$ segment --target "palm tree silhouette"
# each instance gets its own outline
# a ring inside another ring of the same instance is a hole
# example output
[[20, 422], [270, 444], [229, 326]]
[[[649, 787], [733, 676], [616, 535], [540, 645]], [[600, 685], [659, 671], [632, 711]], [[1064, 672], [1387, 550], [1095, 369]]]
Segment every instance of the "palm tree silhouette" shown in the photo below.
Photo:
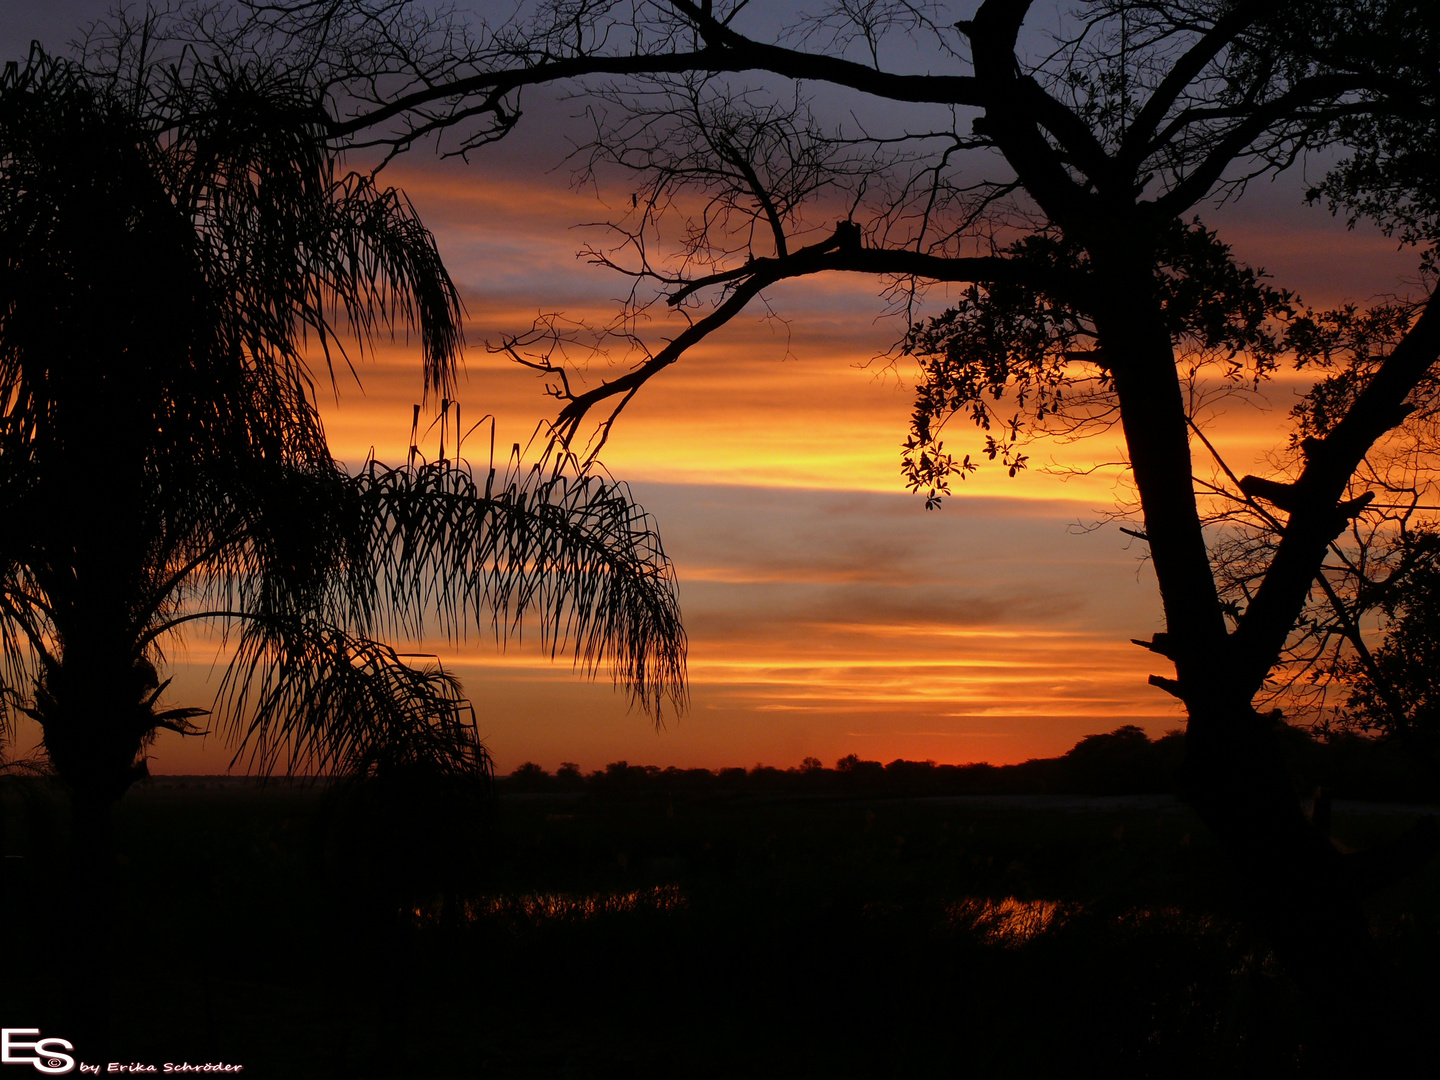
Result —
[[[351, 363], [336, 333], [351, 328], [364, 344], [394, 325], [418, 326], [427, 394], [449, 398], [461, 339], [459, 298], [429, 235], [402, 194], [336, 168], [316, 90], [281, 70], [213, 62], [168, 69], [140, 63], [126, 76], [101, 79], [38, 51], [0, 76], [0, 686], [8, 735], [15, 709], [39, 721], [46, 758], [72, 795], [79, 891], [104, 896], [110, 808], [146, 770], [146, 750], [161, 728], [192, 734], [204, 709], [164, 707], [163, 646], [193, 624], [221, 625], [234, 647], [214, 717], [253, 766], [343, 770], [423, 758], [443, 770], [478, 773], [487, 767], [455, 679], [410, 664], [380, 639], [436, 627], [455, 639], [478, 624], [502, 638], [538, 618], [542, 642], [591, 671], [606, 663], [651, 712], [683, 702], [684, 646], [672, 571], [647, 518], [621, 485], [578, 471], [563, 453], [478, 478], [460, 461], [369, 463], [352, 475], [329, 455], [306, 354], [323, 354], [331, 383]], [[97, 986], [105, 935], [98, 901], [77, 907], [76, 962]], [[76, 1023], [94, 1029], [104, 1009], [99, 999], [76, 1005]]]

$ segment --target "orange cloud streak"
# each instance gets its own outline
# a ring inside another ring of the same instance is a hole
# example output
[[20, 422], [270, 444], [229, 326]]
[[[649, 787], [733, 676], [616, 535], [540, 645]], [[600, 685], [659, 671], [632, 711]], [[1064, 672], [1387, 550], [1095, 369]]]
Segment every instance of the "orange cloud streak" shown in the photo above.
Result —
[[[1120, 466], [1068, 476], [1099, 461], [1123, 462], [1119, 433], [1036, 446], [1029, 472], [1012, 481], [993, 466], [960, 485], [941, 513], [925, 514], [918, 499], [902, 493], [898, 453], [912, 403], [904, 372], [870, 362], [893, 345], [904, 325], [884, 318], [875, 281], [836, 275], [776, 289], [770, 299], [782, 321], [744, 315], [647, 386], [622, 416], [603, 458], [657, 517], [677, 567], [691, 640], [692, 712], [656, 730], [602, 679], [591, 685], [528, 645], [499, 653], [483, 633], [461, 650], [435, 646], [463, 677], [502, 771], [531, 758], [552, 768], [565, 759], [595, 769], [612, 760], [711, 767], [760, 761], [787, 766], [807, 755], [1009, 761], [1061, 752], [1084, 734], [1137, 722], [1156, 734], [1181, 722], [1174, 704], [1144, 680], [1165, 665], [1127, 642], [1161, 626], [1153, 579], [1131, 543], [1113, 528], [1084, 532], [1127, 494]], [[552, 177], [508, 178], [411, 162], [391, 172], [433, 228], [467, 298], [472, 346], [458, 391], [465, 428], [492, 412], [500, 458], [555, 412], [539, 378], [480, 346], [526, 328], [542, 310], [604, 323], [626, 282], [574, 259], [585, 238], [570, 225], [604, 216], [591, 197]], [[344, 460], [404, 460], [420, 384], [413, 344], [385, 344], [360, 368], [364, 394], [345, 384], [324, 411], [333, 449]], [[1344, 240], [1321, 214], [1313, 227], [1236, 215], [1227, 232], [1243, 258], [1293, 276], [1312, 302], [1333, 302], [1355, 279], [1355, 262], [1332, 280], [1323, 254]], [[1284, 446], [1284, 415], [1310, 377], [1282, 372], [1260, 395], [1236, 393], [1207, 409], [1210, 437], [1235, 471], [1273, 470], [1267, 455]], [[183, 746], [167, 735], [157, 749], [157, 771], [197, 771], [229, 760], [221, 747]], [[1364, 290], [1395, 267], [1389, 241], [1357, 238]], [[199, 646], [180, 661], [175, 692], [203, 696], [208, 658]], [[479, 463], [490, 453], [489, 425], [469, 433], [462, 452]], [[583, 375], [592, 383], [617, 371], [601, 357]], [[958, 420], [948, 442], [964, 448], [971, 437]], [[1197, 444], [1196, 470], [1206, 476], [1216, 467]], [[657, 324], [644, 331], [656, 343], [667, 333]]]

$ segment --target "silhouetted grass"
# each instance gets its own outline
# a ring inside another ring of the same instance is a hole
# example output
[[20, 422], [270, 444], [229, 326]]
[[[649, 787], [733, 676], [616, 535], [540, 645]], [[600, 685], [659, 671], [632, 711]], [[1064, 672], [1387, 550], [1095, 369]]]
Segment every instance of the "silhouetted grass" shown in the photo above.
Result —
[[[352, 873], [325, 839], [327, 804], [318, 789], [154, 782], [119, 808], [116, 842], [123, 861], [114, 1011], [116, 1054], [131, 1061], [237, 1061], [253, 1076], [556, 1077], [1164, 1077], [1303, 1076], [1315, 1073], [1314, 1032], [1293, 991], [1247, 926], [1218, 851], [1188, 810], [1166, 798], [1031, 805], [1022, 800], [794, 798], [593, 798], [584, 794], [501, 797], [494, 807], [484, 868], [469, 896], [422, 903], [400, 920], [343, 886]], [[26, 809], [6, 792], [6, 854], [6, 926], [22, 927], [0, 1000], [7, 1023], [58, 1033], [58, 985], [42, 961], [56, 903], [54, 878], [36, 872], [64, 841], [63, 803], [42, 794]], [[1430, 1004], [1439, 881], [1434, 867], [1373, 905], [1382, 943], [1419, 1007]], [[1340, 839], [1355, 842], [1401, 826], [1399, 816], [1355, 815], [1342, 805], [1335, 816]]]

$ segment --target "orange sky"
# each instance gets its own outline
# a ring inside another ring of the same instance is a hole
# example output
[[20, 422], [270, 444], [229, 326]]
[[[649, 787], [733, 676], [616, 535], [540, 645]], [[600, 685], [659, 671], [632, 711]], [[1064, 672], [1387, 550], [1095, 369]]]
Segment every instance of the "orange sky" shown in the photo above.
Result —
[[[1159, 603], [1141, 548], [1110, 523], [1091, 530], [1125, 493], [1116, 468], [1067, 480], [1043, 468], [1121, 459], [1115, 436], [1034, 450], [1031, 471], [1012, 481], [993, 468], [966, 482], [938, 513], [903, 491], [898, 465], [910, 404], [905, 372], [867, 363], [901, 334], [870, 280], [836, 276], [778, 288], [769, 297], [780, 319], [740, 318], [642, 391], [619, 423], [603, 459], [655, 516], [678, 573], [690, 644], [691, 711], [657, 729], [603, 679], [593, 684], [526, 648], [444, 650], [477, 706], [483, 734], [502, 772], [530, 759], [552, 768], [567, 760], [592, 770], [614, 760], [682, 766], [795, 765], [803, 756], [1012, 761], [1062, 752], [1085, 734], [1135, 722], [1156, 735], [1181, 722], [1172, 700], [1144, 680], [1165, 665], [1127, 641], [1159, 629]], [[575, 252], [595, 235], [574, 225], [605, 216], [593, 193], [573, 191], [554, 151], [544, 131], [527, 142], [502, 144], [471, 168], [414, 153], [382, 175], [405, 189], [432, 230], [467, 300], [472, 344], [459, 394], [466, 424], [494, 412], [501, 455], [553, 412], [534, 375], [485, 352], [483, 343], [526, 328], [541, 311], [604, 319], [626, 285], [615, 275], [577, 261]], [[1205, 214], [1239, 253], [1318, 305], [1391, 291], [1414, 264], [1387, 240], [1300, 206], [1301, 177], [1252, 186], [1241, 203]], [[402, 340], [359, 365], [364, 392], [347, 383], [325, 413], [333, 449], [345, 461], [403, 459], [420, 382], [415, 350]], [[1301, 383], [1291, 376], [1270, 387], [1266, 401], [1228, 399], [1213, 417], [1212, 434], [1236, 468], [1259, 468]], [[217, 738], [187, 741], [165, 734], [155, 748], [152, 770], [171, 773], [224, 770], [230, 754]], [[175, 700], [204, 701], [215, 648], [198, 640], [172, 655]], [[76, 26], [109, 0], [64, 0], [50, 23]], [[49, 31], [37, 4], [24, 25], [0, 26], [18, 42]], [[543, 129], [558, 106], [532, 100], [528, 122]], [[483, 458], [489, 436], [467, 443], [467, 453]], [[951, 447], [966, 442], [958, 424]]]
[[[614, 760], [684, 766], [793, 765], [806, 755], [1009, 762], [1062, 752], [1084, 734], [1134, 722], [1156, 735], [1181, 722], [1174, 703], [1144, 680], [1165, 666], [1127, 641], [1159, 629], [1159, 602], [1140, 548], [1110, 523], [1088, 532], [1124, 494], [1116, 468], [1069, 479], [1045, 473], [1046, 465], [1120, 460], [1114, 435], [1035, 451], [1032, 471], [1012, 481], [997, 469], [984, 470], [935, 513], [902, 489], [897, 458], [911, 401], [904, 374], [867, 363], [899, 335], [869, 280], [835, 278], [778, 289], [770, 299], [784, 322], [742, 317], [642, 391], [617, 426], [603, 459], [655, 516], [678, 573], [690, 643], [691, 710], [658, 730], [603, 678], [593, 684], [524, 646], [500, 654], [483, 642], [457, 650], [429, 643], [463, 679], [500, 770], [532, 759], [552, 769], [565, 760], [592, 770]], [[494, 412], [502, 454], [552, 413], [535, 375], [483, 350], [484, 342], [524, 328], [542, 310], [601, 318], [623, 287], [615, 276], [575, 260], [586, 235], [573, 224], [600, 216], [593, 194], [570, 191], [562, 173], [502, 177], [416, 157], [385, 174], [405, 188], [436, 235], [469, 305], [471, 346], [459, 395], [466, 425]], [[1235, 247], [1319, 304], [1383, 291], [1398, 267], [1390, 241], [1369, 234], [1351, 235], [1325, 215], [1281, 205], [1229, 215]], [[364, 393], [347, 384], [325, 412], [333, 449], [344, 460], [403, 458], [419, 382], [414, 350], [400, 341], [360, 366]], [[1234, 466], [1258, 467], [1303, 379], [1279, 378], [1264, 399], [1231, 398], [1218, 409], [1210, 430]], [[216, 740], [182, 745], [167, 736], [156, 748], [154, 771], [185, 772], [222, 767], [229, 756]], [[198, 643], [180, 661], [176, 691], [192, 694], [211, 655]], [[466, 445], [472, 457], [488, 453], [488, 432]]]

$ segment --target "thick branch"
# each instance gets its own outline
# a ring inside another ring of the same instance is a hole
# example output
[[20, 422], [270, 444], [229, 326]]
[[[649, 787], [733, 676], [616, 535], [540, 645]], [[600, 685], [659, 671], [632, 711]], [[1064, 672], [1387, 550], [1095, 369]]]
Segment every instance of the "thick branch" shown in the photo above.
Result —
[[[1015, 48], [1020, 26], [1031, 4], [1029, 0], [986, 0], [965, 28], [971, 40], [974, 64], [986, 114], [975, 121], [975, 132], [993, 140], [1028, 191], [1053, 221], [1063, 223], [1074, 220], [1083, 210], [1084, 193], [1067, 172], [1060, 155], [1041, 134], [1041, 124], [1051, 131], [1060, 126], [1073, 134], [1073, 126], [1058, 119], [1054, 113], [1069, 111], [1049, 97], [1032, 80], [1018, 76]], [[1092, 168], [1097, 167], [1094, 154], [1088, 154]], [[1098, 161], [1104, 163], [1104, 152], [1099, 152]]]
[[330, 129], [334, 137], [346, 137], [437, 102], [483, 94], [492, 102], [523, 87], [595, 75], [636, 76], [697, 72], [722, 73], [765, 71], [793, 79], [827, 82], [897, 102], [960, 105], [981, 105], [977, 79], [967, 76], [890, 74], [846, 60], [754, 42], [728, 30], [723, 35], [723, 43], [692, 51], [626, 56], [582, 56], [559, 59], [544, 58], [527, 66], [433, 83], [343, 121], [334, 122]]
[[571, 398], [557, 417], [557, 425], [566, 436], [572, 435], [589, 410], [602, 400], [632, 392], [661, 370], [676, 361], [690, 348], [737, 316], [760, 291], [780, 281], [828, 271], [843, 271], [879, 275], [913, 276], [941, 282], [1024, 282], [1055, 292], [1072, 291], [1078, 284], [1030, 263], [1002, 257], [949, 258], [903, 249], [869, 249], [858, 246], [855, 224], [841, 221], [830, 238], [782, 257], [751, 260], [743, 266], [688, 283], [669, 298], [674, 305], [699, 289], [716, 284], [733, 284], [733, 292], [711, 313], [693, 323], [658, 352], [630, 372]]
[[1172, 189], [1153, 201], [1152, 206], [1158, 218], [1165, 219], [1182, 215], [1207, 195], [1232, 164], [1251, 147], [1252, 143], [1273, 124], [1359, 88], [1360, 82], [1355, 76], [1331, 74], [1310, 77], [1299, 81], [1289, 91], [1258, 107], [1219, 140], [1195, 169]]
[[1385, 361], [1340, 422], [1326, 438], [1310, 443], [1306, 466], [1290, 492], [1290, 516], [1270, 568], [1235, 633], [1238, 657], [1253, 666], [1243, 675], [1257, 689], [1280, 652], [1344, 513], [1340, 507], [1347, 483], [1375, 442], [1404, 415], [1403, 403], [1440, 357], [1440, 292], [1431, 296], [1416, 324]]
[[1170, 109], [1193, 80], [1243, 31], [1272, 10], [1281, 7], [1279, 0], [1250, 0], [1239, 4], [1217, 21], [1198, 42], [1178, 58], [1131, 123], [1125, 134], [1118, 158], [1130, 169], [1136, 168], [1150, 150], [1149, 141]]

